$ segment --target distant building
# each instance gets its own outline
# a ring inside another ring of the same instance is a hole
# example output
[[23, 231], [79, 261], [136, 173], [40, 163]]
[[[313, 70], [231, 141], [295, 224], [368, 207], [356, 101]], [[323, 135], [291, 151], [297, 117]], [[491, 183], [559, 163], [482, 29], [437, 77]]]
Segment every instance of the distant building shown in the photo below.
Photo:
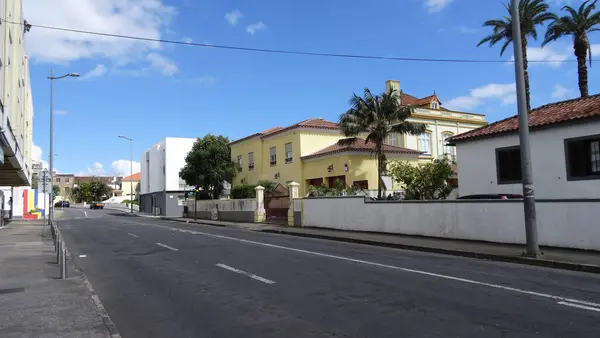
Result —
[[75, 175], [71, 174], [55, 174], [53, 177], [53, 186], [58, 186], [59, 188], [57, 195], [64, 199], [69, 200], [70, 199], [72, 190], [75, 184]]
[[124, 177], [119, 180], [120, 189], [123, 196], [129, 196], [132, 192], [134, 197], [128, 197], [133, 200], [138, 199], [139, 195], [140, 188], [140, 181], [141, 173], [139, 172], [132, 175]]
[[184, 180], [179, 177], [179, 172], [185, 165], [185, 159], [197, 139], [195, 138], [176, 138], [168, 137], [147, 149], [143, 154], [140, 160], [141, 165], [140, 182], [140, 194], [139, 203], [141, 212], [150, 213], [154, 213], [165, 216], [181, 216], [183, 211], [184, 191], [188, 188]]
[[[548, 104], [532, 110], [529, 115], [531, 160], [536, 199], [596, 199], [600, 197], [600, 94], [588, 97]], [[453, 137], [448, 141], [457, 148], [459, 184], [459, 195], [508, 193], [513, 194], [522, 194], [522, 177], [517, 115]]]

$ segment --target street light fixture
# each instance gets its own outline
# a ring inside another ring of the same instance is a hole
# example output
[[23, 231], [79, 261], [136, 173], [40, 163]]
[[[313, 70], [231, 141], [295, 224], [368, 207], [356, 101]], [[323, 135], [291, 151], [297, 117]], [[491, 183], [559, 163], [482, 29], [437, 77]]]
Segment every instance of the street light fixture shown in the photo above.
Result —
[[[54, 155], [53, 142], [53, 84], [54, 80], [57, 80], [69, 77], [77, 77], [81, 76], [77, 73], [68, 73], [62, 76], [54, 77], [51, 68], [50, 75], [47, 79], [50, 80], [50, 137], [50, 141], [49, 148], [50, 146], [49, 155], [50, 153], [49, 160], [49, 170], [50, 178], [53, 185], [53, 157]], [[53, 224], [53, 212], [54, 210], [53, 205], [53, 201], [51, 201], [49, 211], [49, 224]]]
[[121, 135], [117, 137], [128, 141], [130, 146], [130, 197], [130, 213], [133, 213], [133, 164], [132, 166], [133, 160], [132, 143], [133, 139], [132, 138]]

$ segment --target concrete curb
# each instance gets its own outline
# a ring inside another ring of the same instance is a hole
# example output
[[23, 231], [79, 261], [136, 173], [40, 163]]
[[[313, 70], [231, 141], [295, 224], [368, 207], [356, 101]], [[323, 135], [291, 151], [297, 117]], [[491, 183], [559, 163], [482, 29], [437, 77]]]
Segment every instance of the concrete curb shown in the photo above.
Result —
[[288, 235], [302, 237], [323, 239], [343, 242], [401, 249], [441, 254], [464, 257], [520, 264], [583, 272], [600, 274], [600, 266], [548, 260], [544, 260], [532, 258], [515, 256], [507, 256], [501, 255], [457, 250], [417, 246], [405, 244], [393, 243], [387, 243], [355, 238], [339, 237], [318, 234], [300, 233], [285, 230], [263, 229], [262, 232]]
[[[83, 271], [76, 263], [67, 247], [66, 246], [66, 250], [67, 266], [69, 261], [73, 265], [74, 269], [79, 275], [83, 282], [83, 283], [90, 295], [90, 297], [93, 302], [95, 307], [98, 312], [109, 335], [113, 338], [122, 338], [116, 326], [108, 314], [97, 294], [93, 288], [91, 283], [83, 272]], [[56, 224], [57, 229], [59, 224]]]

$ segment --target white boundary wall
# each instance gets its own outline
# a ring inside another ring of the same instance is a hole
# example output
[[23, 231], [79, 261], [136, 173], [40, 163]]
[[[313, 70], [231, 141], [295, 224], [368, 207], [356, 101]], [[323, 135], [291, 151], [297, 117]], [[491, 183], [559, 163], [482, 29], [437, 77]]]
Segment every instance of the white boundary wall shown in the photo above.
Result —
[[[305, 198], [302, 202], [302, 225], [332, 229], [388, 233], [458, 239], [521, 244], [525, 243], [525, 231], [522, 201], [501, 200], [489, 201], [365, 201], [363, 197], [331, 197], [329, 198]], [[600, 250], [600, 200], [541, 200], [536, 202], [538, 231], [540, 245], [581, 249]]]

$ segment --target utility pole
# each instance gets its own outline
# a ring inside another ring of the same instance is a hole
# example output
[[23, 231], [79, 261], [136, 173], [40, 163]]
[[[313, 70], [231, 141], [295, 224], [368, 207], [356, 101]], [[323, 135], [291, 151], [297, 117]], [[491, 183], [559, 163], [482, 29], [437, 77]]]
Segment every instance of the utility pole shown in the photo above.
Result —
[[132, 144], [133, 140], [132, 138], [121, 135], [120, 134], [119, 138], [127, 140], [129, 142], [130, 154], [130, 213], [133, 213], [133, 202], [134, 198], [133, 193], [133, 164], [132, 166], [133, 161], [133, 157]]
[[522, 180], [524, 204], [524, 215], [526, 235], [527, 251], [527, 255], [531, 257], [537, 257], [540, 253], [538, 242], [535, 202], [535, 191], [534, 187], [531, 163], [531, 157], [529, 137], [528, 112], [525, 89], [525, 85], [523, 55], [521, 40], [521, 34], [519, 4], [519, 0], [511, 0], [511, 10], [513, 34], [513, 46], [514, 52], [517, 95], [520, 149]]

